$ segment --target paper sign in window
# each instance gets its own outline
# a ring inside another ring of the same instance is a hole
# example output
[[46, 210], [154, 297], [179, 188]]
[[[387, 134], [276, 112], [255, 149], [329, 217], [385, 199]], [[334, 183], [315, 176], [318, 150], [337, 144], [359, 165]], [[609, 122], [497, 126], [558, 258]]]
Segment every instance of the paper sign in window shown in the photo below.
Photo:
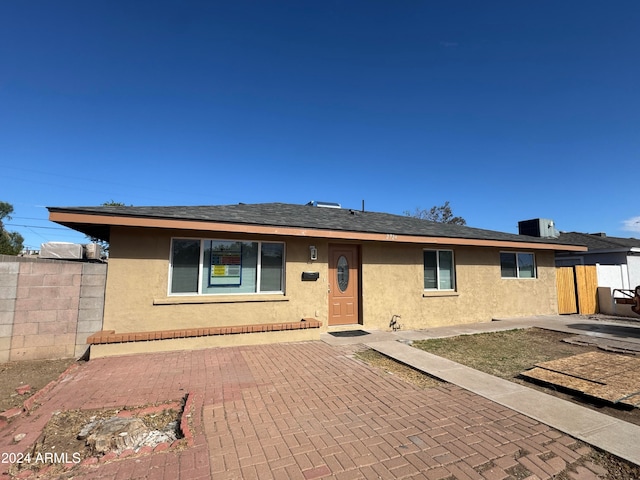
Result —
[[242, 262], [242, 253], [240, 244], [236, 242], [212, 242], [211, 251], [210, 285], [240, 285], [241, 280]]

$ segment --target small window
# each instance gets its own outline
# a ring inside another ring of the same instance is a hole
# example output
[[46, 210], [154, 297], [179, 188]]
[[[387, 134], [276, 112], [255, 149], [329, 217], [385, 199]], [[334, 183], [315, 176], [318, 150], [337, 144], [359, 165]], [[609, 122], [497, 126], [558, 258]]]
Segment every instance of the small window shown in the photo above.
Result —
[[455, 274], [453, 256], [453, 251], [449, 250], [424, 250], [424, 290], [455, 290]]
[[170, 275], [170, 294], [190, 294], [194, 295], [254, 293], [282, 293], [284, 286], [284, 243], [197, 239], [173, 239], [171, 252]]
[[511, 252], [500, 252], [500, 258], [501, 274], [502, 278], [536, 278], [535, 258], [533, 253]]

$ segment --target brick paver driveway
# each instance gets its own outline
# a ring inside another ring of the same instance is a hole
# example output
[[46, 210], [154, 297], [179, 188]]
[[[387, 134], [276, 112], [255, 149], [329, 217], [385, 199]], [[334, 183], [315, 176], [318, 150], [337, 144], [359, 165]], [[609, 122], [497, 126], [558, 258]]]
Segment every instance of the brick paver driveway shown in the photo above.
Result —
[[[81, 478], [216, 479], [247, 479], [384, 478], [438, 478], [457, 479], [550, 478], [591, 451], [589, 447], [579, 446], [573, 439], [531, 419], [452, 385], [423, 390], [354, 359], [348, 352], [319, 342], [216, 349], [96, 359], [73, 371], [47, 395], [33, 415], [19, 417], [11, 426], [11, 433], [0, 441], [1, 451], [22, 451], [30, 445], [53, 412], [66, 409], [134, 406], [177, 399], [189, 392], [194, 407], [190, 410], [195, 444], [183, 451], [170, 450], [74, 467], [73, 472]], [[28, 433], [19, 445], [10, 444], [14, 432]], [[578, 478], [596, 478], [592, 473], [578, 466], [586, 475]]]

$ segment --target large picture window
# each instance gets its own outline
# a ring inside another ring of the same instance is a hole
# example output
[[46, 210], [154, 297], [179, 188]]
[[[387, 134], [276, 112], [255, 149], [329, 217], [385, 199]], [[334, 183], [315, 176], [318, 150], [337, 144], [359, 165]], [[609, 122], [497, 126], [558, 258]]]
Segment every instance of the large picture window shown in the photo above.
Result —
[[424, 290], [455, 290], [455, 273], [454, 266], [453, 251], [449, 250], [424, 250]]
[[500, 252], [500, 258], [501, 274], [502, 278], [536, 278], [535, 258], [533, 253], [513, 252]]
[[204, 239], [183, 239], [177, 238], [172, 241], [170, 269], [170, 294], [189, 294], [193, 295], [259, 293], [283, 293], [284, 267], [284, 243]]

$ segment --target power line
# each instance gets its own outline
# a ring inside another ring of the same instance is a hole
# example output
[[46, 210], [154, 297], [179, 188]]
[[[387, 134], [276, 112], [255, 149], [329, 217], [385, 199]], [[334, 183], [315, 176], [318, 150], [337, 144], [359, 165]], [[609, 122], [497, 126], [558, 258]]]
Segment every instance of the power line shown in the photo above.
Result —
[[46, 242], [47, 240], [43, 235], [35, 231], [31, 228], [28, 228], [28, 232], [29, 231], [34, 235], [40, 238]]
[[5, 225], [15, 227], [36, 228], [41, 229], [62, 230], [73, 230], [65, 227], [49, 227], [43, 226], [29, 225], [21, 224], [7, 223], [3, 225]]
[[26, 217], [11, 215], [12, 220], [13, 219], [31, 220], [46, 221], [50, 221], [46, 218], [28, 217]]
[[[27, 230], [20, 232], [25, 236], [27, 231], [32, 237], [34, 236], [46, 242], [50, 240], [43, 235], [33, 229], [46, 230], [55, 230], [65, 232], [63, 233], [56, 233], [55, 236], [60, 239], [68, 239], [76, 242], [77, 244], [80, 238], [85, 235], [72, 229], [64, 227], [44, 226], [31, 225], [27, 224], [7, 223], [2, 226], [20, 227]], [[38, 249], [39, 245], [33, 245], [38, 241], [34, 238], [29, 238], [24, 245], [26, 248], [33, 249]]]

